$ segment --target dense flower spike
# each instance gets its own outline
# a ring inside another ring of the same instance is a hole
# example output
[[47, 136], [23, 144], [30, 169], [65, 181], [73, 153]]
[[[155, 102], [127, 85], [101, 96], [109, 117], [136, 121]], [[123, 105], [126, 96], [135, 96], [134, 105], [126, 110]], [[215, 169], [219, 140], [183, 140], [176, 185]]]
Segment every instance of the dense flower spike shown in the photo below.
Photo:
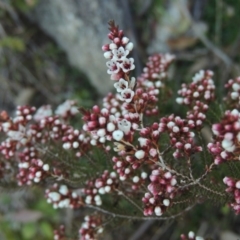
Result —
[[64, 225], [61, 225], [58, 229], [54, 230], [54, 238], [52, 239], [57, 240], [65, 240], [65, 238], [66, 240], [65, 229]]
[[53, 204], [53, 208], [79, 208], [79, 207], [84, 205], [81, 196], [79, 196], [77, 192], [73, 191], [66, 186], [67, 185], [62, 185], [54, 184], [51, 189], [47, 189], [45, 193], [47, 200], [47, 202]]
[[225, 177], [223, 180], [223, 182], [229, 187], [225, 191], [233, 195], [234, 199], [233, 200], [230, 204], [230, 205], [233, 209], [235, 212], [235, 214], [240, 214], [240, 180], [237, 180], [230, 177]]
[[19, 157], [20, 161], [18, 165], [19, 169], [19, 172], [17, 176], [18, 181], [18, 185], [22, 186], [23, 185], [30, 185], [34, 182], [37, 183], [43, 180], [48, 176], [50, 175], [50, 167], [48, 163], [44, 163], [38, 156], [39, 155], [37, 150], [33, 147], [27, 148], [28, 147], [24, 148], [23, 152], [19, 153]]
[[115, 25], [114, 21], [110, 21], [109, 24], [109, 28], [110, 32], [108, 36], [109, 38], [112, 42], [109, 44], [104, 45], [102, 48], [104, 52], [104, 57], [109, 60], [106, 64], [108, 68], [108, 72], [111, 76], [112, 81], [113, 80], [118, 80], [122, 78], [124, 80], [125, 77], [128, 76], [129, 72], [135, 68], [134, 62], [134, 58], [127, 58], [128, 54], [132, 51], [133, 47], [133, 43], [129, 41], [129, 40], [126, 36], [125, 38], [123, 31], [119, 30], [118, 26]]
[[215, 87], [214, 83], [212, 79], [213, 73], [212, 71], [204, 71], [202, 70], [194, 76], [192, 80], [194, 80], [189, 85], [185, 84], [182, 84], [182, 89], [178, 91], [178, 93], [181, 97], [177, 97], [176, 101], [178, 104], [182, 104], [187, 106], [191, 109], [187, 112], [187, 119], [190, 119], [192, 122], [192, 128], [194, 127], [201, 128], [203, 123], [203, 120], [205, 120], [206, 116], [205, 114], [208, 109], [208, 104], [212, 101], [214, 100], [214, 93]]
[[93, 205], [101, 206], [102, 204], [102, 200], [100, 195], [104, 195], [104, 194], [112, 192], [116, 188], [118, 183], [117, 174], [114, 172], [108, 173], [110, 172], [106, 171], [100, 177], [94, 180], [91, 180], [87, 182], [85, 187], [83, 190], [85, 201], [86, 204]]
[[102, 225], [102, 221], [100, 217], [96, 215], [91, 215], [93, 216], [85, 216], [84, 221], [81, 226], [80, 230], [79, 231], [80, 236], [79, 240], [93, 240], [97, 239], [97, 236], [101, 234], [103, 231]]
[[199, 100], [200, 101], [209, 102], [214, 99], [214, 91], [215, 87], [214, 83], [212, 79], [213, 73], [212, 71], [204, 71], [202, 70], [194, 76], [192, 80], [194, 80], [189, 85], [185, 84], [182, 84], [182, 89], [178, 91], [178, 94], [182, 96], [176, 99], [177, 103], [187, 105], [194, 105], [195, 101]]
[[189, 129], [193, 129], [194, 122], [191, 120], [186, 120], [179, 118], [181, 117], [176, 117], [173, 115], [168, 116], [170, 117], [165, 117], [161, 119], [161, 121], [159, 125], [159, 132], [167, 132], [169, 135], [170, 139], [170, 143], [171, 145], [175, 150], [173, 154], [174, 157], [177, 158], [185, 156], [189, 156], [195, 153], [202, 151], [202, 147], [201, 146], [197, 146], [194, 142], [194, 136], [195, 136], [194, 132]]
[[148, 58], [148, 62], [146, 63], [146, 67], [144, 67], [143, 72], [138, 79], [138, 85], [143, 86], [147, 88], [158, 88], [162, 87], [163, 83], [163, 80], [166, 79], [167, 75], [167, 70], [169, 66], [173, 61], [175, 57], [173, 55], [169, 54], [154, 54]]
[[240, 148], [239, 144], [240, 140], [240, 115], [239, 110], [235, 109], [231, 111], [229, 110], [228, 109], [225, 113], [220, 123], [213, 124], [212, 129], [214, 136], [214, 140], [213, 142], [208, 144], [208, 148], [210, 152], [214, 155], [215, 159], [214, 158], [215, 164], [219, 164], [225, 161], [235, 160], [239, 160]]
[[228, 90], [228, 94], [226, 99], [225, 99], [231, 108], [235, 108], [239, 109], [240, 105], [240, 77], [238, 77], [234, 79], [230, 79], [225, 85], [225, 88]]
[[142, 200], [144, 204], [144, 214], [145, 216], [152, 215], [154, 212], [156, 216], [161, 216], [167, 209], [171, 204], [171, 199], [173, 199], [176, 193], [176, 187], [175, 187], [177, 183], [176, 177], [174, 176], [169, 172], [165, 172], [160, 169], [157, 169], [153, 170], [150, 176], [150, 180], [151, 182], [148, 186], [148, 188], [149, 192], [145, 193], [144, 198], [143, 196]]

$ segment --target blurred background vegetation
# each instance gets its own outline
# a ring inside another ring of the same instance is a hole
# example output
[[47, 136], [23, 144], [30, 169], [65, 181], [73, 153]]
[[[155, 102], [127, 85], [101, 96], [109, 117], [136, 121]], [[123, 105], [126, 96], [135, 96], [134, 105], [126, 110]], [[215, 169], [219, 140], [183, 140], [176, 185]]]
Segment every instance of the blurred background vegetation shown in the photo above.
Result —
[[[73, 19], [67, 8], [58, 9], [57, 3], [49, 4], [42, 0], [0, 0], [0, 108], [13, 112], [16, 106], [30, 104], [38, 107], [44, 104], [50, 104], [56, 106], [67, 99], [75, 99], [82, 107], [89, 107], [100, 100], [105, 91], [99, 91], [102, 81], [108, 80], [108, 76], [101, 73], [105, 67], [105, 61], [86, 54], [83, 49], [78, 49], [77, 53], [81, 61], [74, 57], [70, 47], [86, 37], [77, 33], [79, 39], [64, 37], [64, 30], [51, 34], [52, 30], [47, 27], [46, 21], [58, 11], [59, 17]], [[121, 12], [120, 23], [128, 36], [134, 41], [136, 48], [134, 54], [136, 65], [136, 74], [140, 73], [148, 55], [154, 52], [170, 52], [176, 55], [175, 65], [170, 70], [170, 81], [173, 99], [163, 111], [167, 113], [180, 113], [173, 102], [176, 92], [182, 82], [190, 82], [193, 74], [201, 69], [210, 69], [214, 71], [217, 88], [217, 98], [221, 103], [224, 92], [224, 83], [229, 79], [240, 75], [239, 63], [240, 59], [240, 2], [233, 0], [122, 0], [117, 2], [112, 9], [112, 16]], [[71, 226], [73, 219], [73, 212], [69, 210], [55, 211], [51, 205], [47, 204], [40, 186], [32, 189], [10, 190], [1, 189], [0, 196], [0, 239], [20, 240], [39, 239], [47, 240], [53, 238], [53, 231], [61, 222]], [[168, 222], [159, 222], [155, 221], [126, 223], [108, 231], [103, 239], [128, 239], [134, 240], [141, 239], [177, 239], [181, 233], [193, 230], [202, 235], [207, 235], [213, 239], [236, 240], [240, 233], [240, 218], [235, 216], [227, 207], [216, 204], [199, 205], [192, 211], [175, 220]], [[81, 15], [89, 1], [82, 0], [67, 2], [72, 5], [78, 3], [79, 13], [74, 13], [74, 21], [81, 31], [92, 31], [96, 34], [95, 38], [100, 40], [93, 47], [88, 39], [89, 48], [93, 48], [96, 54], [102, 54], [100, 45], [107, 41], [99, 34], [102, 27], [107, 30], [107, 20], [112, 18], [104, 15], [106, 1], [95, 0], [90, 2], [96, 5], [90, 9], [97, 15]], [[96, 25], [95, 16], [101, 18], [100, 24], [106, 24], [102, 26]], [[96, 72], [97, 81], [92, 80], [90, 72]], [[51, 22], [58, 28], [57, 19]], [[95, 61], [100, 65], [91, 68]], [[78, 227], [82, 224], [74, 222], [74, 226]], [[106, 85], [106, 91], [112, 88]], [[83, 59], [88, 61], [84, 66]], [[49, 12], [43, 11], [49, 7]], [[41, 17], [34, 18], [35, 14]], [[102, 11], [102, 15], [97, 14]]]

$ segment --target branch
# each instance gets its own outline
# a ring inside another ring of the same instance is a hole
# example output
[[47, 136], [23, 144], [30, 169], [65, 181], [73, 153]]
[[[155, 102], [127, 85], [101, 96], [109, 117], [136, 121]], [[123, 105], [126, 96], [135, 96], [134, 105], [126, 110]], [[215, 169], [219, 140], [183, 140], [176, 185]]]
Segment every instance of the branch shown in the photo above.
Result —
[[167, 217], [154, 217], [136, 216], [131, 216], [122, 214], [114, 213], [102, 208], [96, 206], [90, 205], [86, 205], [87, 208], [93, 209], [101, 212], [105, 214], [110, 215], [113, 217], [122, 218], [133, 220], [161, 220], [167, 220], [176, 218], [180, 216], [184, 213], [190, 211], [195, 205], [195, 204], [186, 208], [182, 211], [174, 215]]

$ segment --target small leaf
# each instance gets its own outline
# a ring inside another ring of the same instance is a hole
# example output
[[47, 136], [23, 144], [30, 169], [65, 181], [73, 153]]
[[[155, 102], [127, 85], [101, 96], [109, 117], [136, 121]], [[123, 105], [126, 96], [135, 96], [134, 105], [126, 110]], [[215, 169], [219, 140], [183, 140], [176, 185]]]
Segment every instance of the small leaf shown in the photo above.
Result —
[[22, 231], [23, 239], [27, 240], [34, 239], [34, 237], [36, 234], [36, 224], [30, 223], [26, 224], [24, 224], [22, 228]]
[[11, 49], [15, 51], [24, 52], [25, 50], [25, 45], [24, 41], [21, 38], [8, 36], [3, 38], [0, 41], [0, 47], [3, 47]]
[[53, 230], [50, 224], [46, 222], [41, 222], [40, 227], [41, 232], [42, 232], [45, 237], [50, 238], [52, 239], [53, 237]]

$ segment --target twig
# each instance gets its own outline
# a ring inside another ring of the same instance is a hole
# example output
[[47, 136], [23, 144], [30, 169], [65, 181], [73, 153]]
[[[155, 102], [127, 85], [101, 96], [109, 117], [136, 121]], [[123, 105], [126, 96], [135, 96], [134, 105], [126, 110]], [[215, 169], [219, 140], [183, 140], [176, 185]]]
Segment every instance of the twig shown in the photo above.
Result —
[[119, 218], [123, 218], [133, 220], [159, 220], [157, 221], [165, 220], [174, 219], [180, 216], [184, 213], [190, 211], [195, 205], [195, 204], [186, 208], [182, 211], [174, 215], [167, 217], [154, 217], [136, 216], [131, 216], [122, 214], [114, 213], [102, 208], [96, 206], [90, 205], [86, 205], [85, 207], [96, 210], [111, 216]]
[[220, 196], [225, 196], [225, 194], [215, 191], [201, 184], [199, 183], [201, 182], [196, 183], [202, 188], [210, 192]]
[[157, 147], [157, 152], [159, 157], [159, 161], [158, 163], [162, 168], [164, 171], [165, 169], [172, 173], [176, 174], [178, 176], [182, 177], [184, 179], [188, 179], [186, 180], [190, 181], [192, 180], [188, 177], [178, 172], [177, 171], [170, 168], [166, 165], [163, 158], [162, 159], [162, 154], [160, 152], [158, 148]]
[[141, 212], [143, 212], [142, 208], [139, 206], [131, 199], [121, 191], [119, 190], [117, 190], [117, 192], [120, 196], [121, 195], [128, 201], [133, 205]]

